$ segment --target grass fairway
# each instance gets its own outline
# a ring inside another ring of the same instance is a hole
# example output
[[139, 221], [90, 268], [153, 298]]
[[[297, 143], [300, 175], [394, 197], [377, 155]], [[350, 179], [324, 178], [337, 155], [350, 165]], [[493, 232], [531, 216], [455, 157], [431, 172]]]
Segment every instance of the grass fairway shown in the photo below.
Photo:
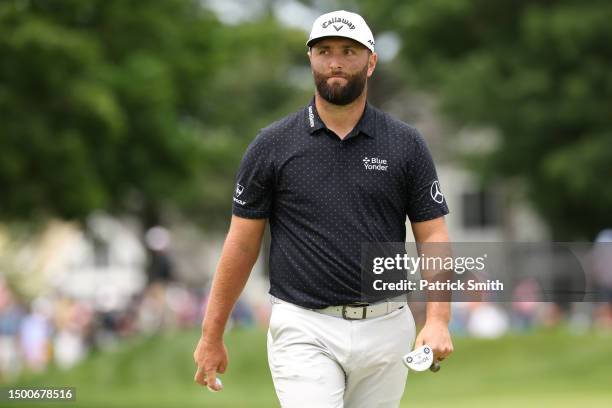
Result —
[[[460, 338], [455, 339], [455, 353], [436, 375], [429, 372], [410, 374], [402, 406], [456, 407], [612, 407], [612, 336], [594, 334], [572, 335], [561, 329], [488, 341]], [[225, 391], [213, 394], [193, 383], [194, 366], [192, 352], [198, 338], [198, 331], [181, 332], [134, 340], [121, 346], [116, 352], [95, 354], [73, 370], [64, 372], [52, 370], [44, 375], [30, 378], [19, 384], [25, 386], [76, 386], [77, 401], [66, 403], [18, 403], [1, 405], [20, 407], [109, 407], [154, 408], [160, 407], [269, 408], [278, 406], [267, 366], [264, 332], [259, 330], [233, 330], [226, 339], [230, 355], [229, 371], [223, 377]]]

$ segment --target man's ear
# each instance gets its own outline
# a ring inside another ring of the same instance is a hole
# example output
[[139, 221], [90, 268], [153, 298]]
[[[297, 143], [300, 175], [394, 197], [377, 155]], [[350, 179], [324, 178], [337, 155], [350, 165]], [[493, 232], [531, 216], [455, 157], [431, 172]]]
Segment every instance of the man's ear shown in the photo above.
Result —
[[368, 68], [367, 77], [371, 77], [376, 67], [378, 57], [376, 53], [372, 53], [369, 55], [368, 64]]

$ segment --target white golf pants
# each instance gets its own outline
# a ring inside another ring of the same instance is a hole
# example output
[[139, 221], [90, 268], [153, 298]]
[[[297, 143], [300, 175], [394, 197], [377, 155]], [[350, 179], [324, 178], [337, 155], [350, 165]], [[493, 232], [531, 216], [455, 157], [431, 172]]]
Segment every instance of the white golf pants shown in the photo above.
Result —
[[408, 305], [384, 316], [359, 320], [348, 320], [323, 314], [272, 298], [272, 311], [267, 338], [268, 360], [277, 395], [283, 408], [397, 408], [404, 391], [408, 371], [402, 362], [402, 357], [412, 349], [416, 334], [414, 319]]

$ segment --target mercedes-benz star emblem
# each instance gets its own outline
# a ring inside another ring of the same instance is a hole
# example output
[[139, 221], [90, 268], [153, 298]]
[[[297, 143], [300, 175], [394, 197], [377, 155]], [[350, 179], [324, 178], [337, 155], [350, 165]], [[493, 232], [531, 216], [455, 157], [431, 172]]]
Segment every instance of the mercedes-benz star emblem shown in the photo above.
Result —
[[430, 190], [430, 194], [433, 200], [437, 203], [442, 203], [444, 199], [444, 196], [440, 190], [439, 182], [437, 180], [432, 183]]

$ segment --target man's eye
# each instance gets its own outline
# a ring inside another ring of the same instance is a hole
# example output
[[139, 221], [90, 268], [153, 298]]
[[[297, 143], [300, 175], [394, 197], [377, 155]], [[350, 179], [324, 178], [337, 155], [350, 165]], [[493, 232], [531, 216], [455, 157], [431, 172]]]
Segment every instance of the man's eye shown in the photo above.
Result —
[[319, 52], [320, 55], [323, 55], [328, 54], [328, 50], [325, 49], [321, 49]]
[[345, 49], [345, 54], [348, 55], [352, 55], [354, 54], [354, 50], [352, 49]]

